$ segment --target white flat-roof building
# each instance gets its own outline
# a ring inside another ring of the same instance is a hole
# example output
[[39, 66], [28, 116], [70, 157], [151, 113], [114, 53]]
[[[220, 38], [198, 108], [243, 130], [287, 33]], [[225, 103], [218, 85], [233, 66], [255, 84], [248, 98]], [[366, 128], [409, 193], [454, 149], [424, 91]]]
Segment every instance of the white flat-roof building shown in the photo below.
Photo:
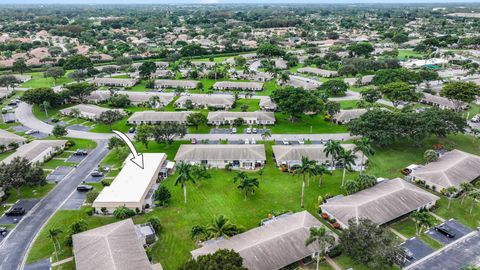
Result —
[[232, 108], [236, 98], [232, 95], [226, 94], [192, 94], [190, 95], [185, 95], [178, 98], [175, 102], [175, 106], [181, 108], [187, 108], [186, 105], [189, 99], [193, 107], [198, 108], [208, 108], [208, 107], [227, 110]]
[[342, 110], [341, 110], [336, 114], [332, 117], [332, 119], [335, 123], [340, 124], [345, 124], [351, 121], [352, 120], [360, 117], [368, 111], [367, 109], [363, 109], [362, 108], [358, 109]]
[[11, 133], [5, 130], [1, 129], [0, 130], [0, 145], [8, 146], [11, 143], [18, 143], [19, 145], [24, 143], [28, 140], [27, 139], [23, 137], [13, 133]]
[[209, 124], [215, 125], [232, 124], [235, 120], [239, 118], [243, 119], [244, 123], [250, 125], [271, 125], [275, 124], [275, 116], [273, 112], [262, 111], [250, 112], [239, 112], [219, 111], [214, 112], [209, 112], [207, 118]]
[[306, 90], [312, 90], [316, 89], [322, 85], [322, 82], [313, 79], [295, 75], [290, 75], [290, 79], [284, 84], [286, 85], [298, 88], [299, 87], [303, 88]]
[[60, 110], [60, 113], [68, 116], [72, 116], [73, 112], [77, 109], [79, 113], [78, 117], [89, 119], [94, 121], [98, 119], [102, 113], [108, 111], [112, 110], [117, 111], [122, 114], [126, 114], [122, 111], [124, 110], [114, 109], [110, 109], [94, 105], [88, 104], [79, 104], [74, 106]]
[[158, 124], [162, 122], [168, 122], [185, 123], [189, 114], [194, 113], [190, 111], [169, 112], [157, 111], [139, 111], [141, 112], [136, 112], [130, 116], [131, 117], [127, 120], [129, 124], [139, 125], [140, 124]]
[[238, 82], [225, 81], [221, 82], [216, 82], [213, 86], [214, 89], [219, 90], [241, 90], [258, 91], [262, 91], [263, 89], [263, 83], [259, 82]]
[[298, 69], [298, 72], [308, 74], [324, 77], [334, 77], [338, 76], [338, 72], [336, 71], [322, 69], [311, 67], [304, 67]]
[[[143, 92], [121, 91], [117, 91], [114, 93], [121, 95], [127, 95], [131, 103], [135, 105], [143, 103], [152, 101], [152, 97], [158, 97], [157, 103], [153, 107], [157, 108], [165, 106], [171, 102], [174, 98], [175, 94], [173, 93], [161, 92]], [[111, 96], [110, 91], [103, 90], [99, 90], [91, 93], [87, 100], [93, 102], [100, 102], [108, 100]]]
[[113, 78], [96, 78], [92, 81], [98, 86], [105, 86], [124, 87], [133, 87], [138, 81], [137, 79], [133, 79]]
[[119, 206], [124, 206], [133, 210], [150, 208], [152, 201], [147, 195], [152, 193], [150, 191], [157, 180], [159, 176], [159, 173], [167, 157], [165, 153], [143, 153], [144, 164], [144, 168], [142, 168], [130, 161], [132, 155], [130, 154], [125, 161], [123, 168], [113, 181], [110, 186], [105, 187], [92, 204], [96, 212], [100, 212], [104, 206], [110, 214]]
[[162, 80], [155, 80], [155, 88], [162, 88], [160, 89], [169, 88], [178, 88], [189, 89], [193, 89], [197, 88], [200, 82], [199, 81], [189, 80], [171, 80], [166, 79]]

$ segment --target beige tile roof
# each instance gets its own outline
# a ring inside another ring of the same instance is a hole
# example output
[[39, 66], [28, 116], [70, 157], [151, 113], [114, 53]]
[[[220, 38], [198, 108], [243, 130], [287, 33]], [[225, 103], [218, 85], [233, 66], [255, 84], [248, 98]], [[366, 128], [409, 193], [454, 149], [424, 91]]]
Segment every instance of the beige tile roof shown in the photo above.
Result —
[[265, 147], [263, 144], [253, 145], [215, 144], [217, 145], [207, 144], [198, 144], [194, 145], [182, 144], [177, 152], [175, 159], [177, 161], [190, 161], [213, 160], [257, 160], [262, 161], [266, 160]]

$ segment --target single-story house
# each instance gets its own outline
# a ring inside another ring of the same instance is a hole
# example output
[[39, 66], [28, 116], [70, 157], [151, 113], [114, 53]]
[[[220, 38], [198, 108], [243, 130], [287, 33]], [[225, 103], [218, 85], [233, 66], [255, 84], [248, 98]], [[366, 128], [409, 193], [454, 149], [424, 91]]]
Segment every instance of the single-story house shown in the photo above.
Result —
[[290, 79], [284, 84], [286, 85], [298, 88], [302, 88], [306, 90], [312, 90], [316, 89], [322, 85], [322, 82], [313, 79], [300, 76], [292, 75], [291, 74]]
[[2, 162], [7, 164], [11, 162], [14, 158], [18, 157], [27, 159], [31, 163], [39, 162], [42, 163], [47, 159], [51, 157], [60, 151], [64, 148], [67, 142], [66, 140], [34, 140], [29, 143], [21, 145], [15, 152], [6, 158]]
[[32, 79], [32, 75], [24, 74], [14, 74], [13, 76], [19, 81], [23, 82], [21, 83], [28, 81]]
[[339, 75], [337, 71], [328, 70], [311, 67], [305, 67], [297, 69], [300, 74], [301, 73], [314, 75], [322, 77], [336, 77]]
[[266, 160], [265, 147], [263, 144], [250, 145], [242, 144], [238, 145], [230, 144], [182, 144], [177, 152], [174, 160], [178, 162], [184, 162], [194, 164], [202, 164], [209, 167], [220, 168], [224, 168], [230, 164], [232, 168], [247, 169], [255, 169], [263, 166]]
[[114, 109], [110, 109], [94, 105], [88, 104], [80, 104], [60, 110], [61, 114], [69, 116], [72, 116], [73, 112], [75, 109], [79, 111], [79, 113], [78, 117], [89, 119], [94, 121], [98, 119], [102, 113], [108, 111], [112, 110], [117, 111], [122, 114], [126, 114], [122, 111], [124, 110]]
[[245, 124], [250, 125], [271, 125], [275, 124], [275, 116], [273, 112], [262, 111], [250, 112], [239, 112], [219, 111], [214, 112], [209, 112], [207, 118], [209, 124], [215, 125], [232, 124], [235, 119], [239, 118], [243, 119]]
[[72, 235], [73, 245], [73, 251], [75, 259], [75, 268], [78, 270], [95, 270], [99, 269], [106, 270], [153, 270], [152, 266], [149, 261], [145, 251], [144, 247], [135, 230], [135, 226], [131, 218], [76, 234]]
[[336, 197], [330, 199], [325, 203], [321, 205], [322, 212], [327, 214], [336, 219], [339, 224], [344, 228], [348, 227], [348, 221], [352, 219], [357, 221], [361, 219], [368, 219], [379, 225], [387, 223], [420, 209], [428, 209], [435, 205], [436, 201], [440, 199], [439, 197], [399, 178], [388, 180], [379, 183], [372, 187], [360, 191], [352, 195]]
[[316, 241], [309, 245], [304, 245], [310, 234], [310, 228], [325, 226], [307, 211], [302, 211], [297, 213], [278, 216], [258, 227], [226, 239], [222, 238], [205, 242], [201, 248], [191, 251], [193, 259], [203, 255], [215, 253], [218, 249], [232, 249], [240, 254], [243, 259], [243, 266], [250, 270], [274, 270], [281, 269], [311, 256], [319, 251], [320, 247]]
[[127, 121], [130, 124], [138, 125], [141, 124], [158, 124], [161, 122], [168, 122], [185, 123], [189, 114], [194, 113], [190, 111], [169, 112], [155, 111], [140, 111], [132, 114]]
[[468, 106], [469, 105], [461, 101], [454, 101], [447, 98], [436, 95], [429, 94], [425, 92], [423, 96], [420, 100], [420, 104], [421, 103], [441, 108], [442, 109], [448, 109], [452, 110], [461, 109], [467, 109]]
[[111, 69], [116, 71], [120, 70], [121, 67], [118, 65], [106, 65], [102, 66], [98, 66], [94, 68], [102, 73], [105, 69]]
[[158, 70], [152, 74], [152, 77], [157, 78], [170, 78], [174, 77], [174, 73], [172, 71], [168, 70]]
[[156, 68], [164, 69], [168, 67], [169, 66], [169, 62], [163, 61], [157, 61], [159, 62], [155, 62], [155, 65], [158, 67]]
[[239, 82], [224, 81], [220, 82], [216, 82], [213, 86], [214, 89], [219, 90], [243, 90], [258, 91], [262, 91], [263, 89], [263, 83], [259, 82]]
[[277, 109], [277, 104], [274, 102], [273, 102], [271, 98], [267, 96], [263, 97], [262, 96], [259, 102], [259, 106], [261, 110], [266, 111], [276, 111]]
[[410, 174], [414, 180], [418, 180], [425, 181], [425, 184], [435, 188], [435, 190], [440, 191], [452, 186], [460, 190], [460, 184], [473, 181], [480, 177], [480, 156], [475, 155], [455, 149], [440, 156], [437, 161], [431, 162], [424, 166], [414, 169]]
[[7, 131], [2, 129], [0, 129], [0, 145], [8, 146], [11, 143], [16, 143], [20, 145], [25, 143], [26, 141], [27, 143], [27, 139], [23, 137], [13, 133]]
[[279, 69], [286, 69], [288, 68], [287, 61], [283, 60], [285, 59], [278, 58], [280, 59], [275, 59], [275, 67]]
[[[318, 164], [322, 164], [331, 166], [332, 157], [329, 154], [328, 158], [324, 150], [326, 145], [320, 144], [304, 144], [302, 145], [273, 145], [272, 148], [275, 161], [278, 167], [285, 166], [290, 169], [301, 164], [302, 157], [307, 157], [311, 160], [315, 160]], [[355, 162], [356, 164], [351, 168], [354, 170], [361, 169], [361, 165], [362, 151], [355, 152], [356, 157]], [[341, 146], [345, 149], [354, 151], [356, 145], [352, 144], [342, 144]], [[367, 160], [367, 157], [364, 155], [364, 164]]]
[[235, 70], [232, 74], [231, 78], [234, 79], [243, 80], [247, 80], [259, 82], [264, 82], [268, 81], [272, 79], [272, 75], [269, 74], [269, 73], [257, 71], [253, 71], [246, 73], [242, 71], [237, 71]]
[[191, 64], [196, 67], [200, 67], [211, 68], [217, 63], [210, 61], [192, 61]]
[[354, 78], [346, 78], [345, 77], [344, 82], [350, 86], [355, 86], [359, 85], [362, 86], [367, 85], [371, 83], [374, 77], [374, 75], [365, 75], [364, 77], [358, 78], [352, 77]]
[[[158, 104], [156, 104], [156, 108], [165, 106], [170, 103], [174, 99], [175, 95], [174, 93], [160, 92], [143, 92], [121, 91], [117, 91], [114, 93], [121, 95], [127, 95], [129, 99], [132, 104], [136, 105], [151, 101], [153, 97], [158, 97]], [[96, 90], [98, 91], [93, 91], [87, 99], [88, 101], [95, 102], [100, 102], [108, 100], [111, 96], [110, 91], [102, 90]]]
[[332, 117], [333, 122], [337, 124], [345, 124], [349, 122], [354, 119], [358, 118], [367, 112], [367, 109], [351, 109], [349, 110], [341, 110]]
[[195, 108], [206, 108], [210, 107], [227, 110], [231, 108], [235, 102], [235, 98], [233, 95], [225, 94], [192, 94], [190, 95], [185, 95], [178, 98], [175, 102], [175, 106], [179, 108], [186, 108], [186, 104], [189, 99]]
[[159, 89], [170, 88], [178, 88], [189, 89], [193, 89], [197, 88], [200, 82], [199, 81], [189, 80], [171, 80], [166, 79], [162, 80], [155, 80], [155, 88], [161, 88]]
[[136, 79], [116, 78], [96, 78], [92, 81], [98, 86], [104, 86], [123, 87], [132, 87], [137, 84], [138, 80]]
[[123, 167], [120, 172], [113, 181], [110, 186], [104, 188], [92, 204], [96, 212], [101, 213], [101, 208], [105, 208], [111, 214], [118, 206], [124, 206], [133, 210], [137, 209], [141, 210], [150, 208], [153, 203], [153, 187], [159, 178], [159, 172], [166, 160], [166, 154], [162, 153], [143, 153], [144, 167], [143, 169], [136, 164], [130, 161], [132, 154], [125, 161]]
[[0, 88], [0, 100], [2, 100], [6, 98], [11, 96], [13, 93], [13, 89], [9, 88], [10, 89], [4, 88]]

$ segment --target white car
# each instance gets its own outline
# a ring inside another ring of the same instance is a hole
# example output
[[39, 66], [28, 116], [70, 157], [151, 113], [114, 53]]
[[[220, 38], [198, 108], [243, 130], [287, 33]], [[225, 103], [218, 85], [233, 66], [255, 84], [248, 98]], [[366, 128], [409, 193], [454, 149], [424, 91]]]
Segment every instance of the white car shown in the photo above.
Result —
[[247, 134], [251, 134], [252, 133], [252, 129], [251, 128], [247, 128], [246, 131]]
[[238, 131], [237, 130], [236, 128], [232, 128], [231, 131], [232, 134], [234, 134]]
[[251, 139], [251, 144], [256, 144], [256, 140], [255, 139]]
[[305, 143], [303, 139], [299, 139], [298, 142], [300, 145], [304, 145]]
[[247, 139], [244, 140], [245, 144], [250, 144], [249, 140]]
[[289, 141], [285, 138], [283, 140], [283, 144], [285, 145], [289, 145]]
[[252, 133], [257, 134], [258, 133], [258, 129], [257, 128], [253, 128], [252, 131]]
[[29, 130], [25, 132], [26, 135], [30, 135], [35, 134], [40, 132], [37, 130], [31, 129], [33, 130]]

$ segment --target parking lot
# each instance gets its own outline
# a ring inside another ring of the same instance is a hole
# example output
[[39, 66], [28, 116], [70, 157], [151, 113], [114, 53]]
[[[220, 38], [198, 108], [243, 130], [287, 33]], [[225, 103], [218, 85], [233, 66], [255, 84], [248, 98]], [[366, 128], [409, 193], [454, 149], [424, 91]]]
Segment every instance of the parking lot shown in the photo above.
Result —
[[78, 210], [82, 206], [85, 201], [87, 192], [84, 192], [74, 191], [72, 194], [65, 202], [62, 206], [61, 209], [68, 210]]
[[52, 172], [46, 177], [47, 181], [53, 183], [57, 183], [64, 179], [66, 175], [67, 175], [74, 169], [73, 167], [63, 166], [59, 166]]
[[73, 154], [65, 161], [68, 162], [79, 163], [87, 157], [87, 155], [77, 155]]
[[414, 237], [408, 240], [401, 244], [402, 247], [410, 252], [412, 254], [408, 254], [412, 257], [411, 258], [407, 258], [408, 260], [407, 264], [410, 264], [421, 259], [434, 252], [434, 250], [422, 241]]
[[472, 232], [472, 230], [464, 225], [452, 219], [448, 220], [443, 223], [442, 223], [438, 225], [445, 224], [450, 228], [451, 232], [455, 234], [456, 235], [452, 238], [448, 238], [443, 234], [437, 231], [433, 228], [429, 229], [426, 233], [428, 235], [441, 243], [445, 245], [447, 245], [457, 240], [471, 232]]
[[82, 125], [78, 125], [77, 124], [69, 126], [68, 125], [67, 129], [79, 131], [90, 131], [92, 127]]
[[16, 132], [25, 132], [29, 130], [31, 130], [27, 127], [22, 125], [17, 125], [19, 126], [13, 126], [12, 129]]
[[15, 224], [19, 222], [28, 212], [31, 209], [38, 203], [39, 199], [30, 199], [26, 200], [20, 200], [13, 206], [11, 207], [20, 207], [25, 209], [25, 214], [21, 216], [9, 216], [3, 215], [0, 219], [0, 224]]

